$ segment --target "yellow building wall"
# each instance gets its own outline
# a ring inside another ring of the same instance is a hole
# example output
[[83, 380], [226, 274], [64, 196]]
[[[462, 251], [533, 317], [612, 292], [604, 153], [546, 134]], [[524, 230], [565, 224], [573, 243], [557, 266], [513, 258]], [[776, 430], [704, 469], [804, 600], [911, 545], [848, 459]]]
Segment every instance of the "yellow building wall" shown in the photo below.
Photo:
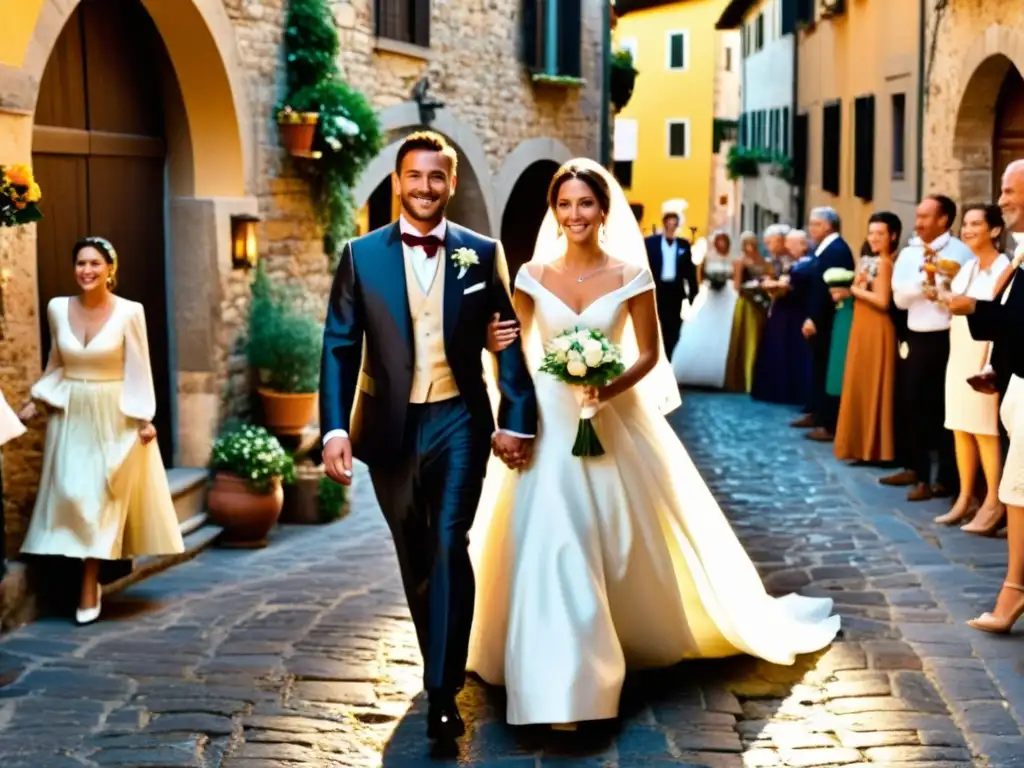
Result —
[[[865, 239], [868, 219], [872, 213], [888, 209], [902, 218], [905, 239], [913, 230], [917, 188], [918, 39], [919, 29], [918, 2], [866, 1], [846, 4], [846, 12], [833, 18], [820, 20], [815, 26], [798, 34], [798, 89], [799, 111], [809, 116], [809, 144], [806, 187], [805, 213], [815, 206], [832, 206], [841, 216], [844, 235], [855, 251]], [[870, 202], [854, 196], [854, 100], [865, 95], [875, 95], [874, 196]], [[822, 189], [822, 154], [823, 106], [839, 98], [841, 102], [840, 195], [835, 195]], [[902, 178], [892, 177], [893, 137], [891, 98], [900, 92], [906, 96], [904, 147], [905, 171]]]
[[[696, 238], [707, 234], [713, 168], [712, 161], [716, 69], [719, 49], [715, 24], [727, 4], [727, 0], [685, 0], [674, 4], [629, 13], [619, 18], [614, 34], [615, 48], [621, 41], [636, 40], [634, 66], [639, 72], [631, 100], [617, 117], [637, 121], [637, 157], [633, 164], [632, 185], [626, 192], [631, 203], [645, 206], [641, 225], [646, 235], [661, 227], [661, 209], [665, 201], [681, 197], [689, 203], [682, 234], [689, 239], [689, 226], [697, 227]], [[668, 155], [668, 120], [689, 119], [689, 158], [675, 158]], [[688, 30], [688, 67], [681, 71], [668, 69], [669, 33]], [[736, 55], [733, 66], [741, 65]]]
[[15, 67], [21, 67], [32, 35], [43, 0], [0, 0], [0, 64]]

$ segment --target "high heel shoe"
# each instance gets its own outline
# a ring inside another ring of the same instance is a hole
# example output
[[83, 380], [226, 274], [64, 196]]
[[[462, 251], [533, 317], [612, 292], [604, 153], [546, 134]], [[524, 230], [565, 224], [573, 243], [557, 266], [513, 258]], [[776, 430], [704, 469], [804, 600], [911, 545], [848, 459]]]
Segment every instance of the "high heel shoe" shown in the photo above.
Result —
[[959, 510], [960, 506], [959, 501], [953, 505], [949, 512], [934, 518], [933, 522], [937, 524], [950, 526], [955, 525], [971, 515], [975, 508], [975, 500], [971, 499], [966, 504], [962, 505], [962, 511]]
[[97, 584], [97, 598], [96, 605], [92, 608], [83, 609], [78, 607], [75, 617], [76, 624], [80, 626], [85, 626], [98, 620], [102, 607], [102, 587]]
[[[1007, 618], [1002, 619], [988, 612], [977, 618], [966, 623], [973, 628], [990, 633], [1001, 634], [1009, 634], [1016, 623], [1024, 614], [1024, 597], [1022, 597], [1014, 609]], [[1006, 581], [1003, 585], [1004, 588], [1018, 591], [1024, 595], [1024, 585]]]
[[991, 512], [992, 508], [981, 507], [976, 514], [973, 520], [961, 527], [962, 531], [976, 535], [988, 537], [994, 536], [999, 529], [1005, 525], [1006, 509], [1004, 505], [1000, 504], [996, 507], [996, 510], [991, 522], [984, 526], [972, 527], [986, 516], [986, 512]]

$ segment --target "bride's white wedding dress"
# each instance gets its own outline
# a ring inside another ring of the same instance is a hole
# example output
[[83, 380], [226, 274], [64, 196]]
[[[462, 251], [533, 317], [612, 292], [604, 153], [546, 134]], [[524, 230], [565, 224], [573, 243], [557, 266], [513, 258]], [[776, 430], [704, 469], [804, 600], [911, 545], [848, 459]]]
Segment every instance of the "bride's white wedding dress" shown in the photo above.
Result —
[[[672, 428], [633, 389], [608, 402], [592, 422], [607, 453], [594, 459], [571, 455], [581, 409], [571, 388], [547, 374], [534, 372], [541, 425], [532, 462], [522, 473], [506, 473], [506, 481], [484, 498], [471, 539], [478, 590], [468, 666], [487, 682], [508, 688], [507, 720], [512, 724], [558, 724], [616, 717], [625, 670], [669, 666], [682, 660], [748, 654], [781, 664], [792, 664], [796, 655], [827, 647], [839, 630], [839, 617], [831, 615], [832, 600], [788, 596], [779, 600], [768, 596], [754, 567]], [[599, 329], [616, 342], [622, 337], [630, 298], [655, 287], [647, 269], [576, 314], [523, 268], [519, 270], [515, 287], [534, 299], [534, 321], [543, 340], [574, 326]]]

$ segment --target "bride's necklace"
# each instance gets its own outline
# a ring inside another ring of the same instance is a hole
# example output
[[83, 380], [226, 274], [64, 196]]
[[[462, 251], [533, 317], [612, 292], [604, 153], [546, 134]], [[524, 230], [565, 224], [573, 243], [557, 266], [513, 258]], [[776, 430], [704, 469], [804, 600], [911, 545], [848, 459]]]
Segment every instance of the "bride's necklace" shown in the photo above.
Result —
[[599, 266], [591, 271], [578, 276], [575, 279], [578, 284], [583, 282], [603, 270], [607, 264], [608, 256], [606, 255]]

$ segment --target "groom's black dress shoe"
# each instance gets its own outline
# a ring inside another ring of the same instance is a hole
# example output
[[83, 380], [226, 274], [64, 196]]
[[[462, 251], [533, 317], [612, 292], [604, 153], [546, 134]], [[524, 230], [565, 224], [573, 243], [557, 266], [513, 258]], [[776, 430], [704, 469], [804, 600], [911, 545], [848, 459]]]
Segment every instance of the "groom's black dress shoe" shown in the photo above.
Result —
[[465, 734], [465, 726], [454, 699], [431, 701], [428, 712], [428, 739], [440, 741], [454, 741]]

